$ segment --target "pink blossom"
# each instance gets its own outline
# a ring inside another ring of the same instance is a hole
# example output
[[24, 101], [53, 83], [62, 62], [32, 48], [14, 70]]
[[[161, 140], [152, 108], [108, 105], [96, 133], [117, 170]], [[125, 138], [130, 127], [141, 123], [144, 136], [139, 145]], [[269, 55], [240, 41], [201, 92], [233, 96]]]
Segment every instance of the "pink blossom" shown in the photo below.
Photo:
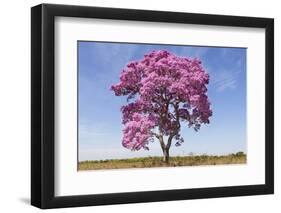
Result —
[[123, 116], [123, 122], [124, 126], [122, 143], [124, 147], [133, 150], [148, 149], [148, 145], [155, 137], [159, 139], [167, 136], [176, 143], [174, 145], [180, 145], [184, 140], [180, 135], [180, 129], [186, 122], [188, 127], [193, 127], [197, 132], [200, 128], [201, 124], [207, 124], [212, 114], [207, 94], [207, 85], [209, 82], [209, 76], [202, 66], [200, 60], [177, 56], [167, 51], [161, 50], [159, 51], [153, 51], [145, 55], [142, 60], [131, 62], [122, 70], [120, 77], [120, 82], [111, 87], [116, 96], [127, 96], [128, 104], [123, 106], [121, 109]]

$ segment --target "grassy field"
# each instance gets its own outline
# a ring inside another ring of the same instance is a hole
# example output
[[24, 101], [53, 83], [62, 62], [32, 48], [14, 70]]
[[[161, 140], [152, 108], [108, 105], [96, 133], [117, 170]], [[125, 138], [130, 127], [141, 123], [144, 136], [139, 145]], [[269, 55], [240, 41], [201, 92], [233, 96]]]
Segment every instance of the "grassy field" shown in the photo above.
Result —
[[145, 157], [141, 158], [119, 159], [99, 160], [93, 161], [81, 161], [78, 166], [78, 170], [90, 170], [113, 169], [136, 168], [166, 167], [190, 166], [212, 165], [235, 164], [246, 164], [246, 155], [242, 152], [238, 152], [238, 153], [226, 155], [217, 156], [213, 155], [202, 155], [186, 156], [182, 156], [170, 157], [169, 164], [165, 164], [162, 160], [162, 157]]

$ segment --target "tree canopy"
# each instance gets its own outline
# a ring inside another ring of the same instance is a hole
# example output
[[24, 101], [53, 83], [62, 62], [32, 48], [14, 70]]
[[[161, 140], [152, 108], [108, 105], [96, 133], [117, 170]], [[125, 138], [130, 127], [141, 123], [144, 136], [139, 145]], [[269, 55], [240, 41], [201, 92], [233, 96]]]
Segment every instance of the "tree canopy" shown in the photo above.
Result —
[[[201, 124], [209, 124], [212, 113], [207, 94], [207, 85], [209, 82], [209, 75], [204, 69], [199, 59], [193, 59], [185, 57], [181, 57], [164, 50], [153, 51], [145, 55], [143, 59], [131, 62], [122, 70], [120, 77], [120, 82], [111, 86], [111, 90], [113, 90], [116, 96], [127, 96], [128, 103], [121, 107], [124, 127], [123, 134], [122, 145], [130, 150], [149, 149], [148, 144], [156, 138], [160, 141], [161, 148], [169, 150], [173, 140], [176, 146], [181, 145], [184, 141], [180, 134], [181, 128], [185, 126], [192, 128], [197, 131], [200, 129]], [[165, 136], [168, 138], [166, 143], [163, 141]]]

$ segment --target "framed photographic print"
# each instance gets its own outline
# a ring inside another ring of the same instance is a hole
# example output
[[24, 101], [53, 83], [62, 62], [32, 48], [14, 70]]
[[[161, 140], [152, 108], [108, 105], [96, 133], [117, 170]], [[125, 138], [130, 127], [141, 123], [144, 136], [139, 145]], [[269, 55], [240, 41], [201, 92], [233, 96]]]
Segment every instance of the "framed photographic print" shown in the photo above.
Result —
[[31, 58], [32, 120], [31, 159], [31, 204], [41, 208], [51, 208], [174, 200], [269, 194], [273, 194], [274, 188], [274, 20], [269, 18], [246, 17], [108, 8], [43, 4], [31, 8]]

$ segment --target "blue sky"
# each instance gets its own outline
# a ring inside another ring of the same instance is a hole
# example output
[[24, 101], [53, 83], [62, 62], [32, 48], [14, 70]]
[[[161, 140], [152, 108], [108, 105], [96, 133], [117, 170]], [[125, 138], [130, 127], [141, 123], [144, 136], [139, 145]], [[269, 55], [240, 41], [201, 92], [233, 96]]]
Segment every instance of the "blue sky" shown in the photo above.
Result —
[[198, 133], [187, 127], [182, 128], [181, 133], [185, 141], [183, 145], [178, 147], [172, 146], [170, 150], [170, 155], [186, 155], [191, 152], [197, 154], [226, 154], [241, 151], [246, 152], [247, 147], [246, 136], [246, 48], [239, 48], [163, 45], [91, 42], [79, 41], [78, 48], [79, 101], [78, 102], [79, 109], [78, 148], [78, 153], [79, 161], [84, 160], [94, 160], [118, 158], [125, 158], [147, 156], [162, 156], [161, 148], [157, 140], [149, 146], [150, 150], [131, 151], [124, 148], [121, 143], [122, 133], [122, 128], [120, 107], [126, 103], [126, 97], [118, 97], [110, 90], [110, 86], [119, 82], [119, 76], [121, 71], [129, 61], [134, 60], [142, 59], [143, 55], [153, 50], [167, 50], [179, 56], [192, 57], [190, 58], [198, 57], [202, 62], [203, 66], [210, 76], [210, 82], [208, 86], [208, 95], [211, 102], [211, 107], [213, 111], [213, 115], [210, 120], [210, 124], [202, 126]]

